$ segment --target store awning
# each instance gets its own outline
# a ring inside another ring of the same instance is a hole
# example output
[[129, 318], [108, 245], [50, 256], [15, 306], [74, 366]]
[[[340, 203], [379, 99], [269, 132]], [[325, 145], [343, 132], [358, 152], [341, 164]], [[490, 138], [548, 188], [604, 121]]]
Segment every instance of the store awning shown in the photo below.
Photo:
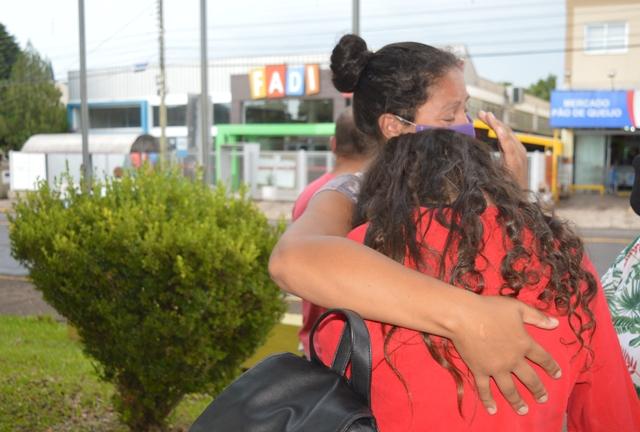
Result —
[[[81, 134], [39, 134], [31, 136], [26, 142], [21, 150], [24, 153], [82, 153], [82, 139]], [[130, 153], [132, 146], [138, 137], [138, 134], [89, 134], [89, 153], [94, 154], [126, 154]]]

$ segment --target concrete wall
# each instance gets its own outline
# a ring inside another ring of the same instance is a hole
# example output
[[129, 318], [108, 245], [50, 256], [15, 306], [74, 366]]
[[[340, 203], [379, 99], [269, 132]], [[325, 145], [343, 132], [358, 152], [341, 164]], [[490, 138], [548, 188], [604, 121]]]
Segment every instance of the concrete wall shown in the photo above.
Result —
[[[89, 101], [135, 99], [148, 99], [154, 104], [149, 98], [158, 97], [157, 78], [159, 74], [159, 67], [154, 64], [127, 67], [107, 68], [87, 71], [87, 92]], [[247, 74], [251, 68], [272, 64], [305, 64], [316, 63], [326, 67], [328, 63], [328, 54], [307, 54], [299, 55], [250, 57], [213, 60], [209, 62], [208, 85], [210, 94], [214, 103], [231, 103], [231, 91], [230, 76], [237, 74]], [[186, 99], [186, 94], [200, 92], [200, 70], [198, 62], [190, 64], [171, 64], [166, 66], [166, 85], [168, 97], [182, 98]], [[68, 73], [69, 97], [71, 101], [76, 102], [80, 100], [79, 86], [79, 71], [72, 71]]]

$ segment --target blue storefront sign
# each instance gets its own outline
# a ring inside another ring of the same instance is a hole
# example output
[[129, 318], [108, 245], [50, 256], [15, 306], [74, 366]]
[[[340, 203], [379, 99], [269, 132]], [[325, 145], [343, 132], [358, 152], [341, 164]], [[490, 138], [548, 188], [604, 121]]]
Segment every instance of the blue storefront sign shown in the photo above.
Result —
[[622, 90], [620, 91], [553, 91], [551, 97], [551, 107], [550, 126], [556, 128], [613, 128], [638, 127], [640, 120], [640, 92], [631, 90]]

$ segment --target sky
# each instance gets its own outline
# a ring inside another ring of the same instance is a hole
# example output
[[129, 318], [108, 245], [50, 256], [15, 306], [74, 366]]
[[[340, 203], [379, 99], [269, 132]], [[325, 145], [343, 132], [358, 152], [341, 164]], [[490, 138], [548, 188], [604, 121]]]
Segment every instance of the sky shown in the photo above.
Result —
[[[496, 82], [508, 82], [525, 87], [551, 73], [562, 81], [565, 43], [565, 0], [360, 0], [360, 34], [374, 50], [389, 43], [409, 40], [440, 46], [465, 44], [479, 75]], [[208, 54], [210, 59], [229, 57], [278, 54], [329, 53], [341, 35], [351, 31], [352, 0], [228, 0], [207, 2]], [[159, 62], [157, 0], [85, 0], [85, 10], [88, 69]], [[0, 20], [23, 48], [29, 42], [43, 56], [51, 60], [57, 81], [67, 81], [67, 71], [79, 69], [78, 0], [0, 0]], [[166, 64], [198, 63], [199, 59], [199, 0], [164, 0]]]

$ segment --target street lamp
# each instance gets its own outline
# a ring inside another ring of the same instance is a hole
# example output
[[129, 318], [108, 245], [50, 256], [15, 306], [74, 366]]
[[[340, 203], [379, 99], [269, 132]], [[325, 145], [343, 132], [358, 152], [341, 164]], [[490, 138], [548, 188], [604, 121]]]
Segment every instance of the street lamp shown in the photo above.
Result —
[[608, 73], [608, 78], [610, 79], [611, 83], [611, 90], [614, 90], [614, 79], [616, 75], [616, 71], [615, 69], [611, 69]]

